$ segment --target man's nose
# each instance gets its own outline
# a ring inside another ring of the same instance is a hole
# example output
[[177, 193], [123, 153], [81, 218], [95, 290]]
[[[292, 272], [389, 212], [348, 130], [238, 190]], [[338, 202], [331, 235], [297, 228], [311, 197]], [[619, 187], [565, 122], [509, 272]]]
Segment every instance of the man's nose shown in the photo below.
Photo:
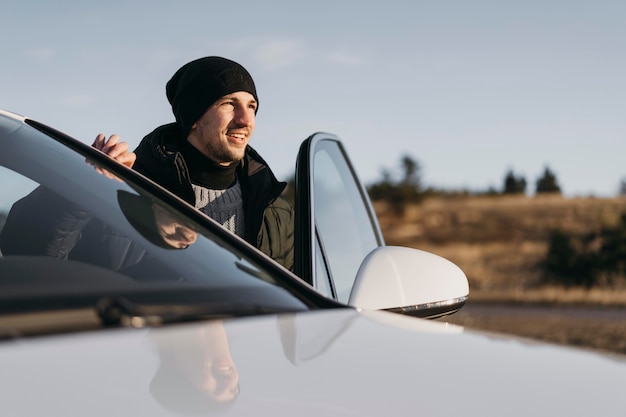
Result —
[[255, 117], [255, 113], [253, 109], [245, 107], [242, 107], [236, 110], [236, 121], [239, 125], [246, 126], [250, 126], [254, 123]]

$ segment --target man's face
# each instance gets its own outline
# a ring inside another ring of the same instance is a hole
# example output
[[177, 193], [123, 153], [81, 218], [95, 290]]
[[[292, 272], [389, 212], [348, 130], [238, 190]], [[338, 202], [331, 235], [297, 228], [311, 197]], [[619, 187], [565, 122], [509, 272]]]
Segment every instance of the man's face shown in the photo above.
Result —
[[170, 246], [177, 249], [182, 249], [187, 247], [196, 242], [197, 238], [197, 233], [188, 227], [178, 219], [169, 211], [157, 205], [152, 206], [158, 232], [164, 241]]
[[188, 141], [203, 154], [220, 165], [229, 165], [234, 162], [239, 161], [244, 157], [245, 149], [253, 133], [255, 125], [255, 114], [257, 103], [253, 96], [247, 92], [240, 91], [224, 96], [211, 105], [198, 121], [193, 124], [188, 137]]

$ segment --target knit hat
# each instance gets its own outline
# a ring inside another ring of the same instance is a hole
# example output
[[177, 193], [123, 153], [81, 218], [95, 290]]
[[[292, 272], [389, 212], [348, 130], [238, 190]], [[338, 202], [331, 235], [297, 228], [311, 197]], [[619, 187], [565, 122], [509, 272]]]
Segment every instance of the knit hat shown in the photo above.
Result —
[[209, 56], [192, 61], [181, 67], [166, 84], [166, 94], [177, 122], [182, 129], [186, 138], [192, 126], [213, 103], [225, 95], [240, 91], [249, 92], [259, 104], [254, 82], [251, 76], [245, 68], [236, 62], [218, 56]]

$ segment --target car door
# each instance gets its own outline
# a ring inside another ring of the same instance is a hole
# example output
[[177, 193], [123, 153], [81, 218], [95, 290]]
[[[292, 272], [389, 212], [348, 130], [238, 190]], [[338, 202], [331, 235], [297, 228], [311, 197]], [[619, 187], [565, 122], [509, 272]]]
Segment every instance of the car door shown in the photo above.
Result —
[[376, 215], [368, 195], [351, 162], [344, 146], [336, 135], [318, 132], [306, 139], [301, 145], [296, 164], [295, 185], [295, 260], [294, 267], [296, 274], [326, 296], [355, 307], [370, 309], [381, 309], [423, 317], [436, 317], [455, 312], [463, 306], [467, 298], [469, 290], [467, 278], [459, 268], [448, 260], [431, 253], [409, 248], [386, 246]]
[[296, 199], [295, 203], [296, 219], [296, 273], [323, 293], [347, 304], [358, 270], [364, 258], [375, 248], [384, 245], [384, 240], [375, 214], [366, 191], [355, 172], [343, 145], [337, 136], [327, 133], [315, 133], [303, 142], [299, 152], [296, 173]]

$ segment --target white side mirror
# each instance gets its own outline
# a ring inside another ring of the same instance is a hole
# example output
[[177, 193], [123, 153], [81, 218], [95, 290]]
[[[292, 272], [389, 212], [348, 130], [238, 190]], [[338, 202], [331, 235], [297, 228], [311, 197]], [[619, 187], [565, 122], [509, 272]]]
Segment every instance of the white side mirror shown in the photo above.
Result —
[[446, 259], [432, 253], [410, 248], [391, 246], [382, 246], [375, 249], [365, 258], [360, 267], [348, 302], [350, 306], [370, 310], [383, 309], [398, 313], [430, 318], [451, 314], [459, 310], [466, 302], [469, 292], [468, 280], [460, 268]]

